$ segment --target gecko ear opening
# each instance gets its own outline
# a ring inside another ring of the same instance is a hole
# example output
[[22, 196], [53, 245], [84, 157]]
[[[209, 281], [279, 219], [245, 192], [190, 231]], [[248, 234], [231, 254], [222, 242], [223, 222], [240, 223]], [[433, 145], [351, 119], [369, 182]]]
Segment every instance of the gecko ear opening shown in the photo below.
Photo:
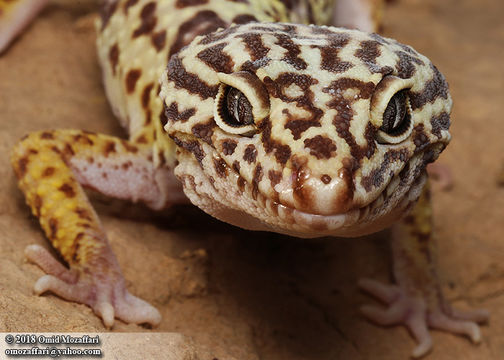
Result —
[[263, 84], [254, 74], [244, 71], [240, 71], [232, 74], [218, 73], [217, 75], [221, 83], [217, 95], [214, 108], [214, 117], [215, 121], [220, 128], [228, 133], [246, 136], [252, 136], [259, 131], [256, 124], [269, 115], [270, 109], [269, 96], [267, 91]]

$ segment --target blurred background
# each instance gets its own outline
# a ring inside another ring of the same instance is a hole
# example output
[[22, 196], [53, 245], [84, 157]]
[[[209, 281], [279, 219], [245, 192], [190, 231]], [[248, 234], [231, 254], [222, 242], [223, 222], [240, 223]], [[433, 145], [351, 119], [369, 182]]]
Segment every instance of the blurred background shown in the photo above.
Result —
[[[155, 331], [180, 332], [193, 338], [202, 359], [262, 359], [266, 360], [329, 359], [407, 359], [415, 345], [404, 327], [385, 328], [372, 325], [360, 316], [358, 306], [376, 301], [357, 290], [357, 278], [370, 277], [391, 281], [387, 231], [364, 238], [301, 240], [271, 234], [246, 232], [215, 221], [193, 208], [178, 208], [163, 216], [151, 214], [143, 208], [120, 204], [98, 197], [95, 203], [132, 292], [154, 304], [163, 313], [163, 323]], [[411, 45], [432, 60], [449, 81], [454, 104], [451, 131], [454, 139], [438, 161], [451, 169], [454, 181], [452, 189], [444, 191], [434, 184], [435, 227], [439, 246], [439, 263], [444, 290], [454, 306], [461, 308], [488, 308], [492, 315], [490, 323], [482, 327], [483, 341], [478, 347], [465, 338], [433, 330], [434, 350], [427, 359], [504, 359], [504, 120], [502, 114], [504, 98], [504, 2], [497, 0], [397, 0], [387, 3], [382, 34]], [[36, 220], [31, 216], [17, 187], [8, 160], [8, 151], [21, 136], [30, 131], [55, 128], [78, 128], [115, 135], [125, 135], [107, 105], [95, 52], [94, 20], [97, 8], [96, 0], [53, 2], [0, 59], [0, 152], [0, 250], [0, 331], [82, 331], [104, 331], [101, 321], [85, 306], [64, 301], [52, 295], [37, 297], [32, 294], [32, 286], [43, 271], [24, 260], [23, 249], [31, 243], [47, 244]], [[142, 327], [116, 322], [115, 331], [152, 331]]]

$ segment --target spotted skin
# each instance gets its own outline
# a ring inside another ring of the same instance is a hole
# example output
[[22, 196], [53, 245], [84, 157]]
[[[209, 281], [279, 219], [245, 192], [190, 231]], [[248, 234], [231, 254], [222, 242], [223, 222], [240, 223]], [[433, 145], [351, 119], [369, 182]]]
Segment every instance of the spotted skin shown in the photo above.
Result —
[[[28, 135], [13, 149], [11, 160], [26, 200], [52, 244], [71, 268], [67, 270], [39, 246], [28, 247], [25, 255], [48, 273], [35, 284], [36, 293], [51, 291], [70, 300], [90, 305], [109, 328], [116, 317], [128, 322], [158, 324], [161, 316], [152, 306], [130, 294], [98, 219], [81, 187], [90, 187], [109, 196], [143, 202], [155, 210], [188, 200], [216, 218], [247, 229], [272, 231], [301, 237], [336, 236], [359, 236], [380, 230], [405, 217], [395, 229], [392, 244], [396, 285], [384, 285], [372, 280], [361, 280], [360, 287], [390, 305], [388, 311], [372, 306], [362, 308], [363, 315], [381, 324], [406, 324], [419, 344], [412, 355], [420, 358], [432, 348], [428, 326], [468, 335], [476, 343], [480, 338], [477, 322], [486, 320], [486, 312], [461, 313], [450, 308], [444, 299], [437, 279], [426, 168], [448, 144], [451, 102], [445, 78], [429, 60], [412, 48], [376, 34], [321, 25], [337, 22], [349, 1], [312, 0], [242, 1], [220, 0], [106, 0], [97, 25], [97, 45], [106, 92], [114, 113], [130, 135], [128, 140], [76, 130], [42, 131]], [[386, 114], [402, 111], [389, 105], [395, 101], [403, 101], [401, 125], [394, 133], [384, 129]], [[360, 1], [355, 3], [373, 6], [372, 27], [376, 27], [381, 1]], [[234, 124], [230, 122], [232, 111], [245, 112], [252, 122]], [[239, 103], [232, 109], [229, 94], [236, 94]]]

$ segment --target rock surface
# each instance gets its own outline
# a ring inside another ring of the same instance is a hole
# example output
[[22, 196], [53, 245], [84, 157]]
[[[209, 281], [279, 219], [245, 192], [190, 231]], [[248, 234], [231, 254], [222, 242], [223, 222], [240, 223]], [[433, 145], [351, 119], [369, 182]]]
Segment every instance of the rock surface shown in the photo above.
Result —
[[[359, 315], [358, 306], [375, 301], [356, 289], [357, 278], [371, 276], [387, 281], [390, 276], [390, 261], [386, 243], [387, 231], [360, 239], [301, 240], [271, 234], [246, 232], [215, 221], [195, 209], [178, 208], [163, 216], [146, 213], [143, 208], [120, 204], [98, 197], [95, 203], [132, 292], [155, 305], [164, 316], [160, 327], [154, 330], [117, 322], [114, 328], [116, 332], [176, 332], [194, 339], [200, 359], [298, 360], [303, 359], [406, 359], [415, 345], [403, 327], [381, 328], [370, 324]], [[459, 308], [484, 307], [492, 311], [491, 324], [482, 328], [483, 342], [478, 347], [461, 337], [433, 331], [435, 346], [429, 360], [462, 359], [502, 359], [504, 355], [504, 249], [503, 229], [504, 190], [496, 181], [504, 160], [502, 106], [504, 87], [502, 52], [504, 43], [503, 2], [498, 0], [400, 0], [392, 3], [387, 9], [384, 34], [409, 44], [432, 59], [449, 80], [455, 104], [452, 119], [453, 142], [439, 160], [451, 168], [455, 181], [454, 188], [446, 193], [434, 188], [435, 218], [443, 283], [449, 299]], [[0, 151], [0, 225], [0, 332], [102, 332], [106, 329], [88, 307], [64, 301], [52, 295], [34, 296], [31, 288], [43, 271], [24, 260], [23, 251], [27, 245], [36, 243], [48, 246], [36, 220], [31, 216], [16, 185], [6, 154], [18, 139], [29, 131], [54, 128], [77, 128], [124, 136], [109, 108], [101, 84], [101, 77], [95, 54], [93, 19], [96, 9], [95, 0], [74, 2], [60, 0], [51, 5], [0, 60]]]

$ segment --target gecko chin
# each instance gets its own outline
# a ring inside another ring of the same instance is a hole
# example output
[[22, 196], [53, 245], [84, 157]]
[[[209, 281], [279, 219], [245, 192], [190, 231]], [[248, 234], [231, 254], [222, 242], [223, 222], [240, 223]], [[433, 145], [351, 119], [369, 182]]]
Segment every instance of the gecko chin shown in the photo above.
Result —
[[210, 214], [226, 222], [248, 229], [273, 231], [303, 237], [334, 236], [358, 236], [382, 229], [398, 219], [416, 200], [425, 181], [425, 165], [435, 160], [449, 142], [451, 100], [445, 78], [430, 61], [410, 47], [380, 36], [347, 29], [287, 24], [250, 23], [231, 27], [196, 39], [170, 59], [168, 67], [161, 80], [161, 96], [165, 107], [166, 123], [164, 128], [177, 146], [177, 165], [175, 172], [191, 202]]

